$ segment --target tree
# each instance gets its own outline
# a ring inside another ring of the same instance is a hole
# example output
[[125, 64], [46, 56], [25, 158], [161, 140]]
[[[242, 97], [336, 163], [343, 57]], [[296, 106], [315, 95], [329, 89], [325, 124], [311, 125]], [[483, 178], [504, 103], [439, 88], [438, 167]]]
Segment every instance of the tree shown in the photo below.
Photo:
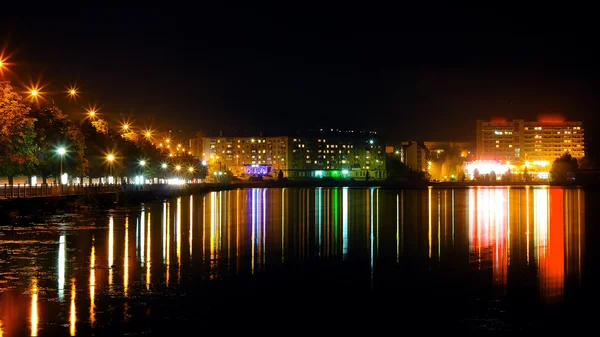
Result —
[[96, 120], [92, 121], [88, 119], [84, 120], [80, 125], [80, 129], [84, 138], [85, 146], [84, 154], [88, 161], [88, 176], [90, 180], [89, 183], [91, 183], [91, 179], [98, 177], [105, 176], [107, 164], [106, 163], [106, 153], [109, 148], [107, 147], [109, 143], [108, 138], [108, 128], [104, 133], [104, 129], [96, 127], [98, 125], [102, 125], [106, 123], [98, 123], [99, 117]]
[[35, 137], [33, 125], [34, 120], [28, 116], [30, 108], [22, 102], [22, 98], [13, 89], [9, 81], [1, 81], [0, 87], [0, 175], [7, 176], [11, 185], [14, 176], [18, 174], [28, 174], [33, 170], [33, 166], [37, 161], [34, 155], [35, 141]]
[[532, 176], [527, 167], [526, 166], [523, 172], [523, 180], [526, 182], [531, 182], [532, 180]]
[[41, 175], [44, 183], [46, 183], [46, 178], [50, 175], [58, 176], [61, 158], [57, 152], [58, 148], [63, 147], [66, 151], [62, 159], [63, 172], [67, 173], [71, 176], [77, 176], [82, 177], [87, 175], [88, 167], [88, 161], [85, 154], [86, 147], [83, 135], [79, 127], [65, 115], [55, 106], [50, 107], [38, 108], [33, 108], [30, 113], [31, 117], [35, 118], [34, 126], [36, 135], [36, 149], [35, 154], [38, 161], [35, 169], [37, 173]]
[[502, 181], [505, 182], [511, 182], [513, 181], [513, 177], [511, 169], [509, 168], [506, 172], [506, 173], [502, 175]]
[[550, 173], [551, 180], [555, 182], [566, 182], [568, 179], [568, 174], [571, 173], [576, 172], [578, 167], [576, 158], [573, 158], [569, 153], [565, 153], [554, 161], [551, 168]]
[[493, 183], [497, 182], [497, 177], [495, 171], [492, 170], [490, 173], [490, 182], [495, 182]]
[[479, 170], [476, 168], [475, 170], [474, 168], [473, 175], [473, 180], [478, 181], [480, 181], [481, 178]]

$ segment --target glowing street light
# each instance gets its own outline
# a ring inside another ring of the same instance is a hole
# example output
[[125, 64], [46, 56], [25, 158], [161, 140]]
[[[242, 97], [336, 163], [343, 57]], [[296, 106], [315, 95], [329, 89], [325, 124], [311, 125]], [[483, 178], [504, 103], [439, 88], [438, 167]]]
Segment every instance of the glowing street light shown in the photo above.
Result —
[[161, 166], [162, 169], [166, 169], [167, 168], [167, 164], [166, 163], [162, 163]]
[[191, 174], [192, 173], [194, 172], [194, 168], [193, 167], [189, 167], [188, 170]]
[[62, 163], [63, 159], [64, 154], [65, 156], [66, 150], [64, 147], [61, 147], [57, 149], [57, 153], [59, 154], [60, 158], [60, 171], [61, 183], [62, 185], [63, 167]]
[[176, 165], [175, 169], [177, 170], [175, 171], [180, 171], [181, 170], [181, 166], [180, 165]]
[[79, 91], [78, 90], [75, 86], [72, 86], [67, 88], [67, 93], [69, 97], [69, 98], [74, 99], [79, 95]]
[[127, 131], [129, 128], [129, 124], [126, 123], [122, 125], [123, 130]]
[[146, 163], [145, 160], [142, 160], [139, 162], [140, 166], [144, 167]]
[[112, 154], [108, 154], [106, 158], [109, 163], [109, 176], [112, 176], [112, 165], [115, 159], [115, 156]]

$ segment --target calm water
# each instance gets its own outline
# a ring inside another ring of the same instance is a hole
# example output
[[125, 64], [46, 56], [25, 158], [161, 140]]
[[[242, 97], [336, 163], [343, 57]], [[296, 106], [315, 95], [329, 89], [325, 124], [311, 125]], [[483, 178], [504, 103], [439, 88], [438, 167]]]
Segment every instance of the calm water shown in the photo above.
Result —
[[420, 331], [508, 332], [582, 328], [595, 316], [586, 308], [598, 298], [595, 290], [597, 259], [594, 247], [597, 194], [579, 189], [545, 188], [497, 188], [401, 190], [330, 188], [308, 189], [256, 189], [216, 192], [93, 214], [58, 216], [30, 228], [3, 228], [0, 232], [0, 336], [33, 335], [80, 335], [170, 333], [185, 331], [230, 333], [239, 332], [274, 334], [302, 332], [368, 332], [413, 329]]

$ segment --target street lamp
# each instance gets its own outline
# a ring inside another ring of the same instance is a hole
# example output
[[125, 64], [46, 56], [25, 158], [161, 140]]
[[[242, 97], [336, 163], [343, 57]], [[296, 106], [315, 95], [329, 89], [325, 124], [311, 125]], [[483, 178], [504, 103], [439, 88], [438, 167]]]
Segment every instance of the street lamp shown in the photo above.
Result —
[[112, 154], [108, 154], [107, 157], [107, 159], [109, 163], [109, 176], [113, 177], [112, 176], [112, 164], [115, 159], [115, 156]]
[[70, 99], [76, 99], [79, 94], [77, 87], [73, 86], [67, 88], [67, 93]]
[[[41, 96], [41, 92], [38, 89], [34, 88], [30, 91], [30, 95], [31, 95], [33, 99], [35, 99], [39, 96]], [[53, 106], [55, 106], [55, 103], [52, 97], [48, 96], [48, 97], [52, 102]]]
[[59, 154], [60, 158], [60, 181], [62, 185], [63, 167], [63, 163], [62, 165], [63, 159], [64, 154], [65, 156], [66, 150], [64, 147], [61, 147], [57, 149], [57, 153]]

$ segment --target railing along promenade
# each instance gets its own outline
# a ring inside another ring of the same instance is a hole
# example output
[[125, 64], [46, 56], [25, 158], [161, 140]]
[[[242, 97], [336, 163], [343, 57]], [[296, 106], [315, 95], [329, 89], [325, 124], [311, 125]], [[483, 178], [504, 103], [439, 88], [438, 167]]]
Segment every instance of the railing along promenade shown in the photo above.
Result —
[[67, 185], [55, 184], [15, 184], [11, 185], [5, 184], [0, 186], [0, 199], [28, 198], [43, 197], [51, 197], [75, 195], [90, 195], [106, 193], [114, 193], [120, 190], [121, 186], [114, 184], [71, 184]]

